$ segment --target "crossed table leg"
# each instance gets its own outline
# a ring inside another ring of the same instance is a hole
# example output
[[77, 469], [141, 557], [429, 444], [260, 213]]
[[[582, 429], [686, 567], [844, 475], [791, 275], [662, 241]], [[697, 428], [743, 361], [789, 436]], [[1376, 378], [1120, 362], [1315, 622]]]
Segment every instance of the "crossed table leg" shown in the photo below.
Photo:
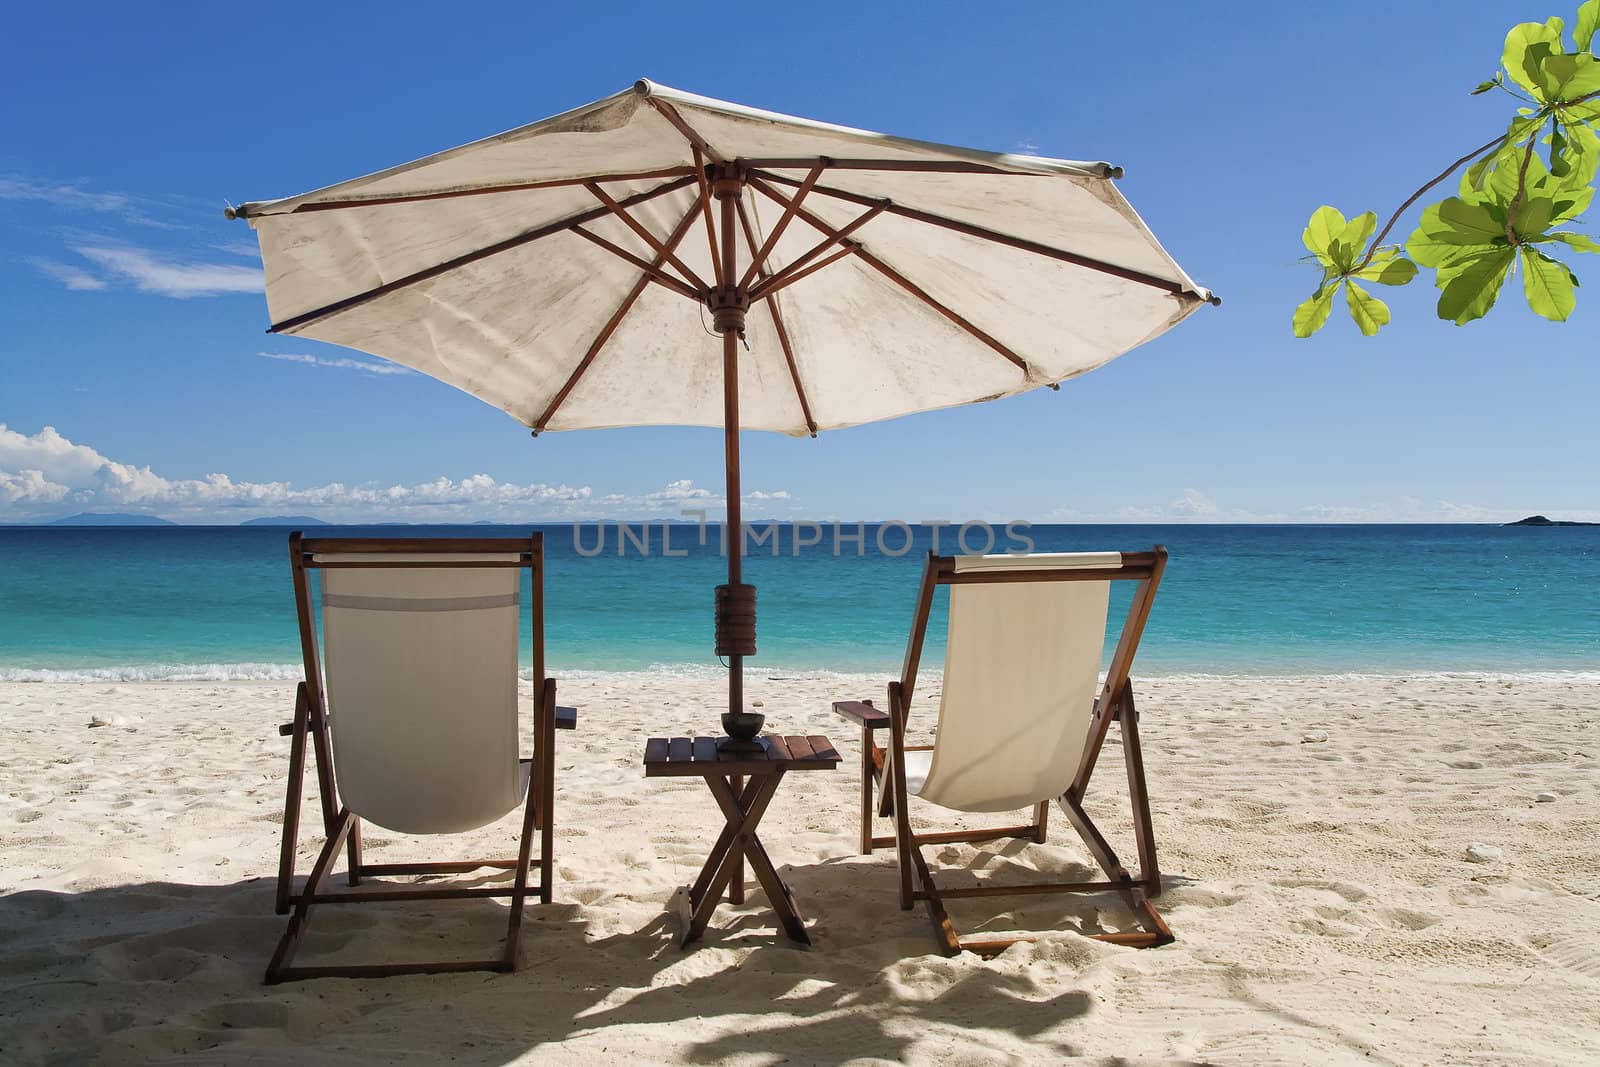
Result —
[[687, 894], [688, 911], [678, 940], [681, 947], [700, 938], [743, 856], [758, 879], [789, 938], [806, 946], [811, 944], [791, 890], [781, 881], [755, 831], [785, 773], [781, 767], [751, 775], [741, 791], [736, 791], [731, 777], [711, 773], [703, 778], [725, 816], [726, 824], [716, 841], [700, 873]]

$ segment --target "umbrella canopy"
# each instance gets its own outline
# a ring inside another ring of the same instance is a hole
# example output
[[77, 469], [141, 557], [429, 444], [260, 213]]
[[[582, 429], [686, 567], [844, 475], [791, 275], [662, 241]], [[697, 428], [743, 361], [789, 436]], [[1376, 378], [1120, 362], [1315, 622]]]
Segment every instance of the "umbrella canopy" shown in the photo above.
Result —
[[[273, 332], [338, 343], [404, 364], [487, 400], [538, 432], [643, 425], [721, 426], [728, 452], [728, 528], [739, 531], [738, 430], [804, 434], [1012, 395], [1082, 374], [1171, 328], [1212, 297], [1169, 256], [1112, 182], [1122, 172], [1108, 164], [989, 153], [899, 138], [747, 108], [640, 81], [628, 91], [529, 126], [300, 196], [231, 208], [260, 235]], [[754, 651], [753, 589], [740, 583], [739, 551], [731, 551], [728, 593], [719, 600], [719, 651], [731, 655], [730, 712], [739, 713], [739, 660]]]

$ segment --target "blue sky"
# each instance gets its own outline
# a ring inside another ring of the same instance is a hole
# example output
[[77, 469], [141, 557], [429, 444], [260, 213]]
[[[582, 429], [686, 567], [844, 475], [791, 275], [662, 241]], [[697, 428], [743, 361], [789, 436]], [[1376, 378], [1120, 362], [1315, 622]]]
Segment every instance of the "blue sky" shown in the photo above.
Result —
[[727, 24], [734, 46], [706, 48], [727, 5], [277, 5], [258, 17], [182, 5], [26, 5], [10, 13], [0, 60], [0, 438], [0, 522], [93, 511], [151, 511], [192, 522], [295, 512], [363, 520], [667, 515], [720, 496], [721, 434], [696, 428], [529, 434], [503, 413], [418, 374], [377, 373], [371, 358], [315, 342], [269, 336], [252, 231], [221, 216], [224, 202], [287, 196], [519, 125], [623, 89], [638, 77], [783, 112], [956, 144], [1116, 162], [1128, 170], [1121, 187], [1184, 268], [1225, 298], [1161, 339], [1060, 390], [802, 439], [746, 434], [747, 514], [815, 518], [1022, 518], [1038, 521], [1481, 521], [1531, 513], [1600, 518], [1592, 295], [1564, 327], [1532, 317], [1515, 286], [1488, 320], [1462, 329], [1435, 320], [1431, 284], [1386, 293], [1397, 321], [1371, 341], [1340, 319], [1311, 342], [1291, 338], [1288, 317], [1317, 280], [1299, 261], [1303, 221], [1319, 203], [1386, 214], [1419, 183], [1504, 125], [1507, 100], [1465, 94], [1494, 71], [1508, 25], [1570, 10], [1530, 4], [1209, 5], [879, 4], [747, 5]]

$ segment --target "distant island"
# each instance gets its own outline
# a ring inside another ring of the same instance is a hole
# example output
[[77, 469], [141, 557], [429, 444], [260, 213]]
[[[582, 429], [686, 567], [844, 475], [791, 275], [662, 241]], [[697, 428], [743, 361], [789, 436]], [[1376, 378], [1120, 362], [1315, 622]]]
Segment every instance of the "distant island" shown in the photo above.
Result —
[[1514, 522], [1503, 524], [1507, 526], [1561, 527], [1589, 526], [1600, 526], [1600, 523], [1566, 520], [1552, 520], [1543, 515], [1533, 515]]
[[241, 526], [322, 526], [331, 525], [327, 521], [308, 516], [266, 516], [247, 520], [240, 523]]
[[160, 517], [146, 514], [128, 513], [80, 513], [75, 515], [53, 520], [48, 524], [62, 526], [174, 526], [179, 524]]

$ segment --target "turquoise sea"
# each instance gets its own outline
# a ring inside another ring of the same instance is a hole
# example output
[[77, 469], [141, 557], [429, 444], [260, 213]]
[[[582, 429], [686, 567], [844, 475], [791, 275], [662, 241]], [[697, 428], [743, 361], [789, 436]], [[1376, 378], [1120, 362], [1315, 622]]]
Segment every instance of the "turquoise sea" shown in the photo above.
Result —
[[[1226, 674], [1600, 671], [1600, 527], [1514, 528], [1474, 525], [1351, 526], [1039, 525], [1028, 530], [1037, 551], [1168, 548], [1172, 557], [1137, 663], [1142, 674]], [[215, 678], [291, 678], [300, 668], [284, 527], [0, 527], [0, 680]], [[662, 553], [660, 524], [619, 546], [618, 527], [586, 525], [578, 532], [588, 553], [606, 536], [599, 555], [578, 552], [572, 525], [546, 526], [548, 653], [552, 673], [647, 669], [718, 670], [711, 648], [711, 589], [724, 575], [715, 526], [702, 546], [696, 526], [672, 526], [671, 557]], [[859, 547], [850, 524], [835, 556], [832, 526], [795, 555], [795, 527], [778, 528], [776, 558], [769, 543], [754, 547], [744, 570], [760, 596], [758, 671], [882, 671], [901, 659], [920, 567], [934, 531], [917, 527], [912, 550], [897, 556], [879, 551], [876, 526], [865, 526]], [[318, 527], [322, 535], [525, 535], [529, 527]], [[904, 530], [890, 529], [884, 541], [893, 554], [905, 540]], [[944, 529], [940, 550], [956, 551], [954, 529]]]

